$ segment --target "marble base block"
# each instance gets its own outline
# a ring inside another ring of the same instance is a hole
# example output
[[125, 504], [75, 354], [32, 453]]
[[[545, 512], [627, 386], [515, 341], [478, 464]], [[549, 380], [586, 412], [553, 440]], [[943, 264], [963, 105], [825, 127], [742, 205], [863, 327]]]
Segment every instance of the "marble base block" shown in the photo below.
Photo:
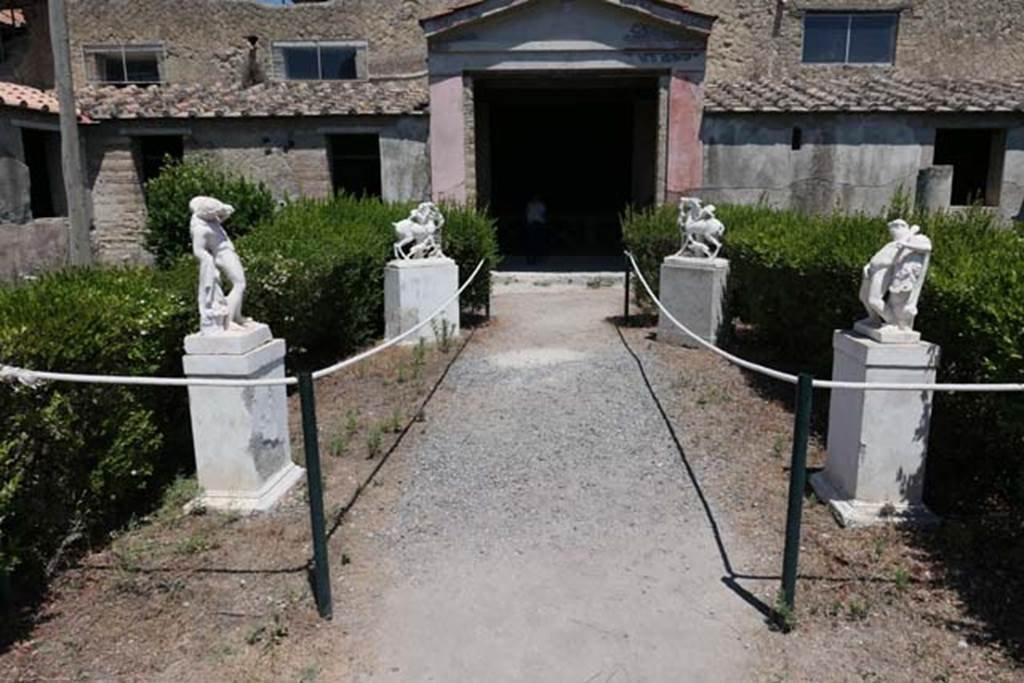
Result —
[[[285, 386], [241, 387], [190, 386], [188, 390], [198, 481], [203, 493], [195, 503], [209, 509], [249, 513], [270, 510], [304, 474], [304, 470], [293, 463], [291, 458]], [[230, 334], [202, 336], [202, 348], [208, 353], [187, 353], [183, 360], [185, 374], [190, 377], [233, 379], [259, 379], [284, 377], [285, 340], [269, 339], [269, 328], [263, 325], [268, 339], [257, 346], [237, 353], [232, 352], [246, 347]]]
[[184, 346], [187, 354], [206, 355], [240, 355], [248, 352], [271, 341], [272, 335], [268, 324], [251, 322], [240, 328], [218, 333], [214, 335], [196, 333], [186, 336]]
[[[665, 259], [661, 267], [659, 298], [676, 319], [706, 341], [715, 344], [725, 319], [724, 302], [730, 261], [721, 258], [711, 259], [671, 256]], [[697, 343], [677, 327], [661, 312], [659, 319], [657, 336], [659, 340], [687, 347], [698, 347]]]
[[[812, 487], [820, 499], [827, 502], [838, 521], [844, 526], [860, 526], [889, 522], [926, 522], [935, 518], [922, 503], [924, 475], [933, 392], [833, 390], [831, 395], [827, 446], [828, 457], [825, 469], [811, 478]], [[928, 342], [904, 343], [881, 343], [851, 331], [836, 331], [833, 340], [834, 354], [832, 379], [836, 381], [887, 383], [935, 383], [941, 348]]]
[[[407, 331], [425, 319], [458, 291], [458, 267], [451, 258], [429, 258], [424, 259], [396, 260], [389, 262], [385, 269], [385, 338], [391, 339]], [[456, 298], [444, 311], [403, 343], [416, 344], [420, 338], [434, 342], [441, 334], [442, 321], [446, 321], [449, 337], [457, 336], [460, 328], [459, 302]]]

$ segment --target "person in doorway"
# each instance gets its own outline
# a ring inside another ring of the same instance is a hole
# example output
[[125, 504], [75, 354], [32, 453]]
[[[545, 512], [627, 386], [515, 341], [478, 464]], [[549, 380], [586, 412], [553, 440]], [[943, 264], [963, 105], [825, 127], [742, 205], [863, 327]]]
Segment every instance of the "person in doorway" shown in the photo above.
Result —
[[542, 243], [546, 233], [547, 209], [539, 194], [534, 194], [526, 208], [526, 242], [527, 262], [531, 264], [535, 263], [540, 255]]

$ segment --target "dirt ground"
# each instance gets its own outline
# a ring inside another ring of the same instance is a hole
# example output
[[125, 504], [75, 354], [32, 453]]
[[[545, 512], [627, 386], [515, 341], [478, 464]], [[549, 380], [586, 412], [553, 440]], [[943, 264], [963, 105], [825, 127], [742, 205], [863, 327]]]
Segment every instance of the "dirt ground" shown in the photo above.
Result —
[[[887, 527], [852, 530], [839, 528], [826, 507], [808, 491], [804, 511], [795, 631], [770, 638], [763, 664], [765, 681], [1021, 681], [1024, 673], [1010, 634], [975, 616], [977, 605], [968, 605], [958, 587], [963, 582], [962, 569], [934, 550], [955, 544], [966, 526], [948, 520], [936, 529], [922, 531]], [[780, 580], [793, 419], [791, 390], [754, 379], [711, 354], [656, 343], [651, 328], [623, 329], [626, 341], [645, 362], [654, 390], [679, 434], [684, 451], [715, 515], [727, 517], [735, 537], [724, 539], [724, 552], [752, 558], [731, 568], [736, 585], [759, 599], [762, 610], [775, 606]], [[823, 467], [825, 456], [819, 437], [812, 445], [808, 467]], [[1002, 584], [1012, 592], [1014, 583]]]
[[[129, 528], [61, 574], [27, 630], [0, 657], [0, 680], [223, 681], [350, 681], [375, 677], [374, 648], [390, 635], [382, 632], [378, 613], [392, 570], [382, 532], [393, 524], [396, 504], [411, 470], [396, 442], [431, 429], [432, 393], [462, 349], [399, 349], [317, 385], [335, 615], [330, 623], [317, 618], [309, 585], [310, 539], [304, 487], [298, 487], [275, 516], [183, 515], [181, 506], [194, 492], [194, 481], [184, 480], [171, 489], [161, 510]], [[722, 578], [748, 610], [761, 612], [765, 627], [754, 648], [760, 660], [757, 681], [1024, 681], [1020, 640], [984, 615], [962, 586], [983, 582], [937, 549], [955, 548], [970, 530], [952, 520], [929, 532], [882, 528], [851, 531], [839, 529], [824, 506], [807, 496], [794, 631], [784, 635], [768, 625], [779, 584], [792, 419], [790, 392], [757, 382], [711, 355], [655, 343], [651, 328], [623, 327], [623, 353], [633, 353], [681, 447], [680, 458], [706, 503], [706, 523], [718, 533]], [[1020, 573], [989, 576], [985, 596], [995, 602], [1003, 586], [1008, 606], [1019, 604]], [[300, 435], [297, 397], [290, 397], [293, 434]], [[819, 443], [813, 448], [811, 465], [821, 466], [824, 456]], [[296, 437], [292, 450], [301, 462], [301, 437]]]
[[[249, 517], [182, 513], [183, 504], [195, 494], [195, 479], [181, 479], [168, 491], [162, 509], [113, 537], [108, 547], [89, 553], [55, 580], [29, 631], [0, 656], [0, 681], [81, 680], [156, 681], [279, 681], [350, 680], [350, 662], [359, 658], [361, 640], [379, 582], [372, 536], [361, 533], [362, 524], [374, 525], [378, 509], [353, 503], [367, 487], [373, 487], [375, 504], [385, 508], [389, 496], [384, 477], [375, 477], [405, 433], [429, 425], [430, 396], [472, 333], [447, 348], [395, 348], [317, 384], [317, 406], [336, 618], [329, 622], [318, 619], [307, 574], [312, 551], [305, 485], [296, 487], [273, 515]], [[293, 459], [303, 462], [298, 395], [289, 396]], [[401, 466], [390, 467], [387, 482], [396, 487], [401, 481]]]

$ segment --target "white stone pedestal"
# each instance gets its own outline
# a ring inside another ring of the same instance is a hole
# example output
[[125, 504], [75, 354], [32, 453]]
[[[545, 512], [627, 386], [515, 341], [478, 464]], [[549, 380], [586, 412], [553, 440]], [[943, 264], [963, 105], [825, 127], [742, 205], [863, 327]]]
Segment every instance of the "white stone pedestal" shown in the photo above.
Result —
[[[712, 259], [671, 256], [665, 259], [661, 267], [659, 297], [664, 305], [678, 321], [710, 343], [715, 343], [724, 320], [724, 303], [729, 265], [729, 260], [718, 258]], [[659, 340], [682, 346], [695, 347], [699, 345], [692, 339], [660, 313], [657, 336]]]
[[[888, 522], [928, 523], [936, 518], [922, 503], [923, 484], [932, 401], [932, 392], [838, 390], [831, 393], [827, 447], [828, 457], [825, 469], [812, 477], [811, 482], [818, 497], [828, 503], [834, 515], [843, 526], [852, 527]], [[882, 343], [850, 331], [836, 331], [833, 340], [834, 354], [832, 378], [836, 381], [902, 383], [935, 383], [941, 348], [928, 342], [902, 343]]]
[[[427, 258], [423, 259], [395, 260], [388, 263], [385, 269], [385, 337], [391, 339], [405, 332], [426, 318], [458, 291], [458, 265], [450, 258]], [[460, 328], [459, 302], [456, 298], [444, 311], [403, 343], [417, 343], [420, 338], [433, 341], [440, 336], [442, 321], [447, 321], [449, 337], [457, 336]]]
[[[285, 386], [281, 386], [239, 387], [189, 386], [189, 398], [198, 480], [203, 493], [196, 502], [210, 509], [248, 513], [270, 510], [303, 475], [304, 470], [291, 461]], [[189, 377], [233, 379], [255, 379], [284, 377], [285, 341], [272, 338], [267, 325], [252, 323], [243, 331], [212, 335], [191, 335], [185, 340], [184, 372]]]

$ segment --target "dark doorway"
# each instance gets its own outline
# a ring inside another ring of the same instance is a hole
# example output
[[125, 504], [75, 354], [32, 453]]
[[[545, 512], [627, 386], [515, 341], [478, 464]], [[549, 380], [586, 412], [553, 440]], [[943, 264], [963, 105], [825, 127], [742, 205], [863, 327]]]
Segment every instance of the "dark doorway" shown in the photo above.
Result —
[[22, 139], [24, 158], [29, 171], [30, 189], [30, 205], [33, 218], [44, 218], [66, 215], [66, 211], [60, 153], [60, 138], [58, 133], [24, 128], [22, 132]]
[[328, 140], [331, 163], [331, 174], [334, 193], [344, 192], [350, 195], [380, 197], [382, 192], [380, 143], [378, 134], [346, 134], [330, 136]]
[[184, 144], [183, 137], [179, 135], [147, 135], [139, 138], [140, 159], [141, 167], [141, 178], [143, 185], [158, 177], [167, 164], [182, 161], [184, 153]]
[[[545, 82], [525, 80], [484, 81], [477, 84], [474, 98], [477, 111], [477, 186], [480, 197], [497, 220], [505, 270], [616, 270], [622, 261], [620, 216], [627, 206], [650, 204], [654, 198], [655, 153], [657, 98], [656, 82], [613, 79], [585, 81], [547, 78]], [[537, 197], [543, 204], [548, 218], [539, 231], [527, 225], [527, 205]]]
[[937, 129], [934, 156], [934, 165], [950, 165], [954, 166], [951, 204], [956, 206], [979, 204], [998, 207], [1003, 158], [1005, 147], [1005, 131], [994, 129]]

